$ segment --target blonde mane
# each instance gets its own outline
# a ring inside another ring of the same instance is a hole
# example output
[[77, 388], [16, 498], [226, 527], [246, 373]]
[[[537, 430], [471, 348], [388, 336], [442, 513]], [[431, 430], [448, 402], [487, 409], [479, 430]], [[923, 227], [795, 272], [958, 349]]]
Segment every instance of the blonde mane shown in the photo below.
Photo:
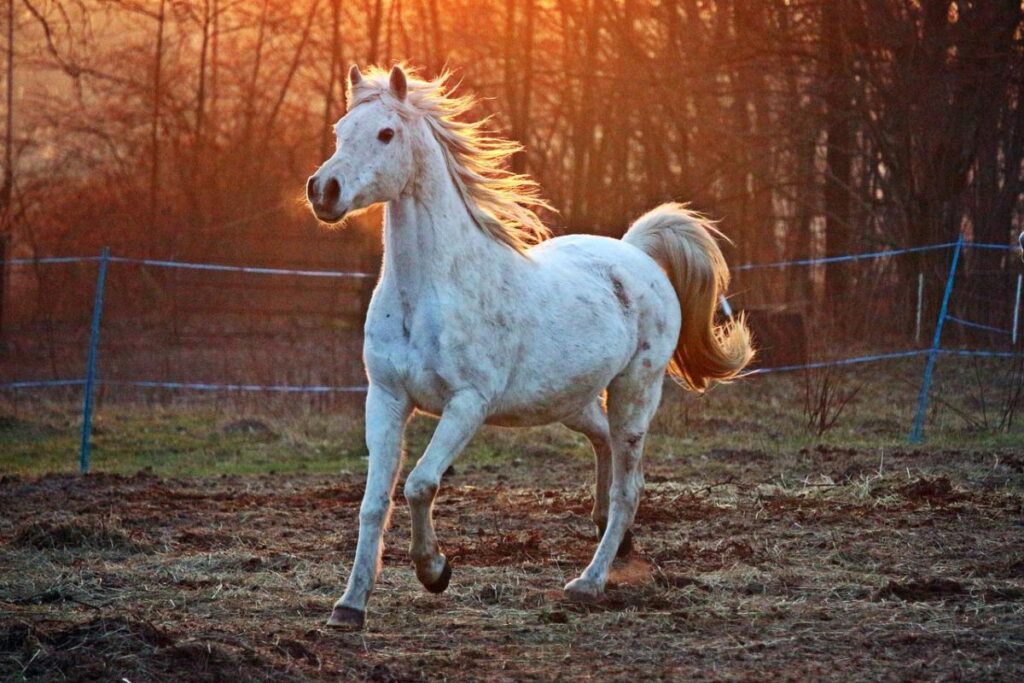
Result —
[[494, 136], [484, 129], [490, 118], [469, 122], [458, 119], [471, 109], [476, 102], [472, 96], [454, 96], [449, 85], [451, 74], [446, 71], [433, 80], [422, 80], [409, 71], [407, 96], [403, 101], [393, 96], [389, 84], [389, 72], [373, 67], [349, 93], [349, 110], [372, 99], [381, 99], [406, 118], [422, 117], [439, 143], [450, 175], [474, 221], [486, 234], [522, 253], [530, 246], [549, 238], [550, 232], [537, 215], [536, 209], [552, 209], [540, 196], [537, 183], [528, 176], [511, 172], [507, 167], [508, 159], [523, 148], [518, 143]]

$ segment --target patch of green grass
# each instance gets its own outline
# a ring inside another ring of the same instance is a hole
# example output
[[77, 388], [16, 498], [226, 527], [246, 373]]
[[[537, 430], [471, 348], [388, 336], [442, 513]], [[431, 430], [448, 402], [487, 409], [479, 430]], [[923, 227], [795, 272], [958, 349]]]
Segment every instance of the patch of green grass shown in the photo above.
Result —
[[[301, 472], [332, 472], [342, 468], [358, 468], [365, 454], [361, 428], [350, 422], [327, 429], [300, 419], [249, 418], [248, 422], [263, 427], [257, 431], [233, 428], [240, 418], [207, 409], [156, 409], [126, 406], [108, 407], [96, 418], [92, 444], [92, 470], [129, 474], [147, 468], [164, 475], [215, 475], [232, 473]], [[77, 470], [79, 444], [78, 425], [46, 423], [41, 416], [34, 421], [22, 418], [16, 428], [0, 429], [0, 469], [6, 472], [29, 473]]]
[[[107, 406], [95, 419], [92, 445], [91, 470], [129, 475], [145, 468], [163, 476], [215, 476], [226, 474], [300, 473], [321, 474], [346, 470], [358, 472], [366, 470], [366, 451], [362, 421], [357, 415], [325, 415], [311, 414], [244, 417], [201, 408], [152, 409], [135, 406]], [[43, 411], [30, 417], [6, 418], [0, 424], [0, 472], [22, 474], [78, 471], [79, 425], [67, 418], [56, 420], [53, 411]], [[459, 461], [483, 465], [548, 453], [563, 457], [568, 451], [589, 457], [589, 447], [581, 436], [558, 427], [516, 430], [487, 427], [473, 441]], [[407, 469], [425, 449], [437, 422], [433, 417], [416, 416], [406, 430]]]
[[[92, 466], [95, 471], [130, 473], [150, 467], [157, 474], [209, 476], [254, 473], [327, 473], [365, 470], [366, 462], [361, 409], [335, 413], [277, 407], [243, 414], [206, 405], [151, 406], [108, 402], [96, 413]], [[668, 385], [647, 442], [648, 459], [692, 458], [716, 451], [753, 451], [770, 455], [792, 454], [819, 446], [864, 450], [905, 448], [919, 390], [921, 362], [917, 359], [904, 362], [852, 368], [832, 377], [843, 391], [860, 388], [831, 429], [818, 437], [808, 426], [803, 402], [808, 383], [818, 379], [799, 373], [750, 378], [715, 388], [700, 398]], [[972, 364], [942, 361], [932, 393], [924, 449], [969, 448], [988, 449], [1019, 448], [1024, 442], [1024, 419], [1008, 429], [999, 427], [1013, 379], [999, 361]], [[39, 403], [17, 409], [0, 404], [0, 472], [26, 474], [78, 470], [79, 416], [77, 405]], [[521, 430], [485, 427], [457, 462], [482, 466], [553, 457], [591, 457], [586, 439], [560, 426]], [[424, 452], [437, 420], [419, 415], [411, 421], [406, 433], [407, 467]]]

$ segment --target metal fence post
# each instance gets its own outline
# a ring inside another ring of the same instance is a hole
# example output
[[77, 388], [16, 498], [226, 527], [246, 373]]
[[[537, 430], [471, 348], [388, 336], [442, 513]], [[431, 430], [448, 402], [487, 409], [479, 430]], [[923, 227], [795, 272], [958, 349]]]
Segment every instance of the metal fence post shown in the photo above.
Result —
[[934, 333], [932, 345], [928, 354], [921, 387], [917, 409], [909, 439], [910, 443], [920, 443], [923, 438], [923, 430], [929, 398], [930, 386], [941, 343], [941, 338], [943, 327], [948, 311], [948, 307], [954, 284], [956, 271], [964, 240], [961, 233], [955, 245], [948, 276]]
[[10, 241], [9, 235], [0, 235], [0, 338], [2, 338], [4, 331], [4, 322], [5, 316], [8, 269], [8, 256]]
[[924, 281], [923, 272], [918, 272], [917, 300], [915, 320], [915, 345], [920, 343], [922, 327], [923, 305]]
[[1017, 346], [1020, 317], [1020, 309], [1022, 294], [1022, 280], [1024, 277], [1019, 273], [1017, 277], [1013, 312], [1012, 313], [1012, 327], [1011, 340], [1013, 346]]
[[106, 276], [110, 253], [108, 247], [104, 247], [100, 255], [88, 346], [86, 377], [84, 388], [80, 451], [80, 470], [82, 474], [89, 472], [91, 443], [93, 404], [97, 372], [98, 351], [100, 336], [100, 326], [103, 306]]

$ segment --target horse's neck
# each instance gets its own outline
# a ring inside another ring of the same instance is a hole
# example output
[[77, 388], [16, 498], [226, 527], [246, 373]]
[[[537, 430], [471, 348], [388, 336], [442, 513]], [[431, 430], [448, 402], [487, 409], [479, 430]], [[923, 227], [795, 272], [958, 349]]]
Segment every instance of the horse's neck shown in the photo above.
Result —
[[387, 205], [385, 215], [384, 273], [386, 280], [398, 288], [405, 304], [414, 304], [424, 293], [442, 290], [471, 290], [479, 288], [487, 279], [500, 277], [520, 256], [488, 236], [475, 224], [456, 189], [446, 174], [437, 182], [424, 183], [415, 192], [403, 195]]

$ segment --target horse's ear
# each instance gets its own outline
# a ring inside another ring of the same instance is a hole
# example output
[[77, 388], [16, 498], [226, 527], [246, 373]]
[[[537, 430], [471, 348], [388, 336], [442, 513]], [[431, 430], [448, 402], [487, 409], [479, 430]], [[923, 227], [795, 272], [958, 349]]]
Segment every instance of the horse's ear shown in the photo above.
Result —
[[407, 94], [408, 85], [406, 75], [404, 71], [399, 65], [395, 65], [392, 69], [390, 75], [390, 87], [394, 96], [400, 100], [404, 100]]
[[358, 85], [363, 81], [363, 77], [357, 65], [356, 64], [352, 64], [349, 71], [349, 81], [351, 86], [354, 87]]

